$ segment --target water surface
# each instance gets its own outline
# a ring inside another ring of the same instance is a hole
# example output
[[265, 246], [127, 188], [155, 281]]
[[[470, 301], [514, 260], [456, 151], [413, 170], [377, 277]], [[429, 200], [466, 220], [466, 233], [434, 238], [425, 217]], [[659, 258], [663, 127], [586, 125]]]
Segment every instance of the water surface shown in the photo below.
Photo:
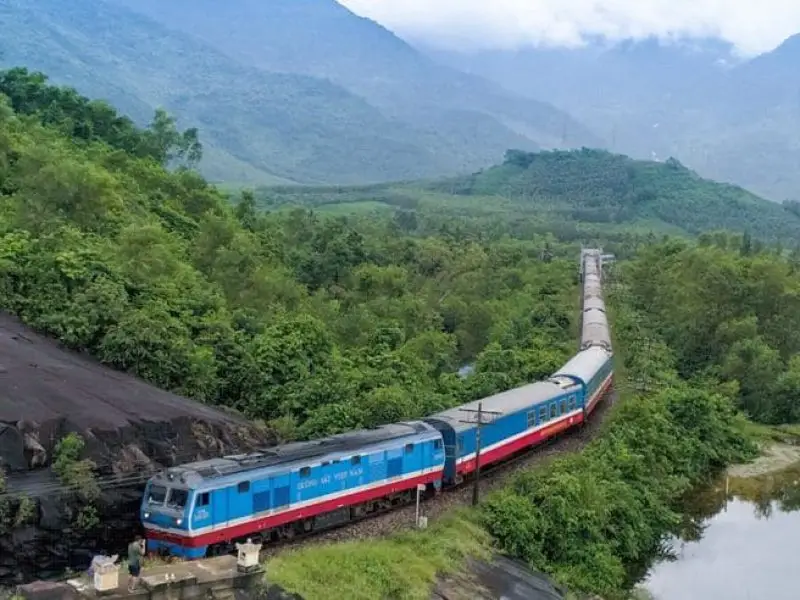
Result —
[[680, 537], [671, 540], [669, 547], [673, 560], [660, 561], [651, 570], [641, 585], [657, 600], [797, 600], [800, 596], [800, 464], [777, 474], [747, 479], [728, 479], [727, 486], [724, 478], [695, 493], [687, 504], [686, 522]]

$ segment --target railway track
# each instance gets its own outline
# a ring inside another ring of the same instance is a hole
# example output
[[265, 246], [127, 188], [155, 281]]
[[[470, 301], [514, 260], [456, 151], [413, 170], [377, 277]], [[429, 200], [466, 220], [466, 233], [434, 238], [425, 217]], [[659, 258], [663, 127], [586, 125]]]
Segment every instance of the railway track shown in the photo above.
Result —
[[[340, 542], [380, 537], [415, 528], [415, 503], [411, 502], [372, 513], [359, 519], [335, 527], [297, 535], [293, 538], [267, 543], [260, 553], [262, 561], [290, 549], [296, 549], [309, 543]], [[611, 392], [596, 408], [590, 420], [584, 427], [564, 433], [534, 448], [503, 462], [481, 470], [481, 491], [483, 495], [500, 486], [517, 471], [540, 464], [561, 454], [579, 451], [598, 436], [608, 410], [616, 400], [616, 392]], [[473, 482], [468, 480], [457, 486], [446, 490], [421, 502], [421, 513], [431, 520], [438, 519], [457, 507], [471, 504]]]

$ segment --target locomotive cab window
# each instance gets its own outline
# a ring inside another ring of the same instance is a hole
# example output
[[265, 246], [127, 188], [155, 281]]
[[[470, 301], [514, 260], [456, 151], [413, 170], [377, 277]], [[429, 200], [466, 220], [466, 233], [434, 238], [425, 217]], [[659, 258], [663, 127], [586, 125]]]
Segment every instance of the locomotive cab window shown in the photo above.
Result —
[[408, 454], [412, 453], [414, 448], [414, 444], [412, 443], [405, 445], [405, 453]]
[[198, 495], [196, 506], [201, 507], [208, 506], [210, 502], [210, 492], [204, 492]]
[[181, 509], [185, 507], [188, 499], [188, 490], [174, 488], [170, 490], [167, 502], [167, 506], [171, 508], [177, 509]]
[[441, 439], [437, 439], [435, 440], [434, 441], [434, 449], [438, 450], [442, 448], [443, 443]]
[[244, 493], [249, 492], [250, 488], [250, 483], [249, 481], [246, 481], [238, 483], [237, 488], [237, 489], [239, 493]]
[[151, 485], [148, 496], [148, 503], [152, 505], [153, 504], [163, 504], [166, 498], [167, 494], [167, 490], [165, 487], [157, 485]]
[[306, 477], [310, 476], [311, 472], [311, 468], [309, 467], [304, 467], [300, 469], [299, 473], [300, 477]]
[[350, 461], [352, 465], [357, 465], [361, 463], [361, 456], [354, 456], [352, 457], [351, 457]]

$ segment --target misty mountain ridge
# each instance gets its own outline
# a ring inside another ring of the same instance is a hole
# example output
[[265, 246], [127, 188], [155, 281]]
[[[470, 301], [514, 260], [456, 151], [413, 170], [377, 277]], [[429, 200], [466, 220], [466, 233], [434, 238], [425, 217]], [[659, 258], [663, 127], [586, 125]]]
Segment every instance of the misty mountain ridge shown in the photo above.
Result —
[[800, 140], [796, 134], [800, 121], [800, 84], [796, 76], [796, 65], [800, 63], [800, 36], [792, 36], [772, 51], [750, 59], [740, 58], [729, 43], [713, 39], [682, 39], [666, 42], [655, 39], [615, 43], [599, 40], [577, 49], [526, 48], [515, 51], [455, 52], [422, 48], [441, 63], [492, 79], [512, 91], [546, 100], [574, 115], [607, 141], [607, 148], [636, 157], [662, 160], [673, 155], [705, 176], [738, 184], [776, 201], [800, 198]]
[[181, 126], [197, 125], [208, 153], [202, 171], [214, 180], [260, 183], [357, 183], [426, 177], [473, 170], [499, 161], [510, 146], [533, 150], [551, 147], [601, 146], [604, 141], [575, 119], [552, 105], [509, 92], [495, 83], [438, 64], [374, 22], [358, 17], [333, 0], [240, 0], [232, 4], [206, 0], [74, 0], [66, 4], [52, 0], [38, 0], [35, 7], [23, 0], [10, 0], [0, 6], [0, 23], [8, 34], [0, 43], [0, 60], [4, 66], [24, 66], [45, 72], [55, 82], [75, 86], [82, 94], [107, 99], [143, 124], [160, 105], [178, 117]]

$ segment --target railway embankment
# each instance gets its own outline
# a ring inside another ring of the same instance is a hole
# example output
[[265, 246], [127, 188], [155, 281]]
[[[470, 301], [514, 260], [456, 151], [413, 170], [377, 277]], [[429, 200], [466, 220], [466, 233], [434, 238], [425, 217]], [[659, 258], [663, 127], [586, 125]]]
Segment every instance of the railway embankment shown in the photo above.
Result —
[[[269, 443], [261, 431], [234, 414], [213, 409], [146, 384], [140, 380], [108, 368], [87, 357], [67, 351], [48, 338], [37, 334], [14, 318], [0, 312], [0, 466], [5, 494], [0, 496], [1, 505], [15, 509], [24, 503], [27, 507], [19, 519], [7, 519], [0, 524], [0, 585], [60, 575], [65, 569], [86, 569], [95, 553], [121, 552], [139, 526], [138, 515], [142, 487], [147, 478], [159, 468]], [[80, 521], [74, 504], [81, 504], [80, 483], [67, 484], [52, 466], [59, 442], [70, 434], [78, 434], [85, 445], [80, 455], [92, 465], [90, 475], [99, 492], [93, 503], [93, 522]]]

